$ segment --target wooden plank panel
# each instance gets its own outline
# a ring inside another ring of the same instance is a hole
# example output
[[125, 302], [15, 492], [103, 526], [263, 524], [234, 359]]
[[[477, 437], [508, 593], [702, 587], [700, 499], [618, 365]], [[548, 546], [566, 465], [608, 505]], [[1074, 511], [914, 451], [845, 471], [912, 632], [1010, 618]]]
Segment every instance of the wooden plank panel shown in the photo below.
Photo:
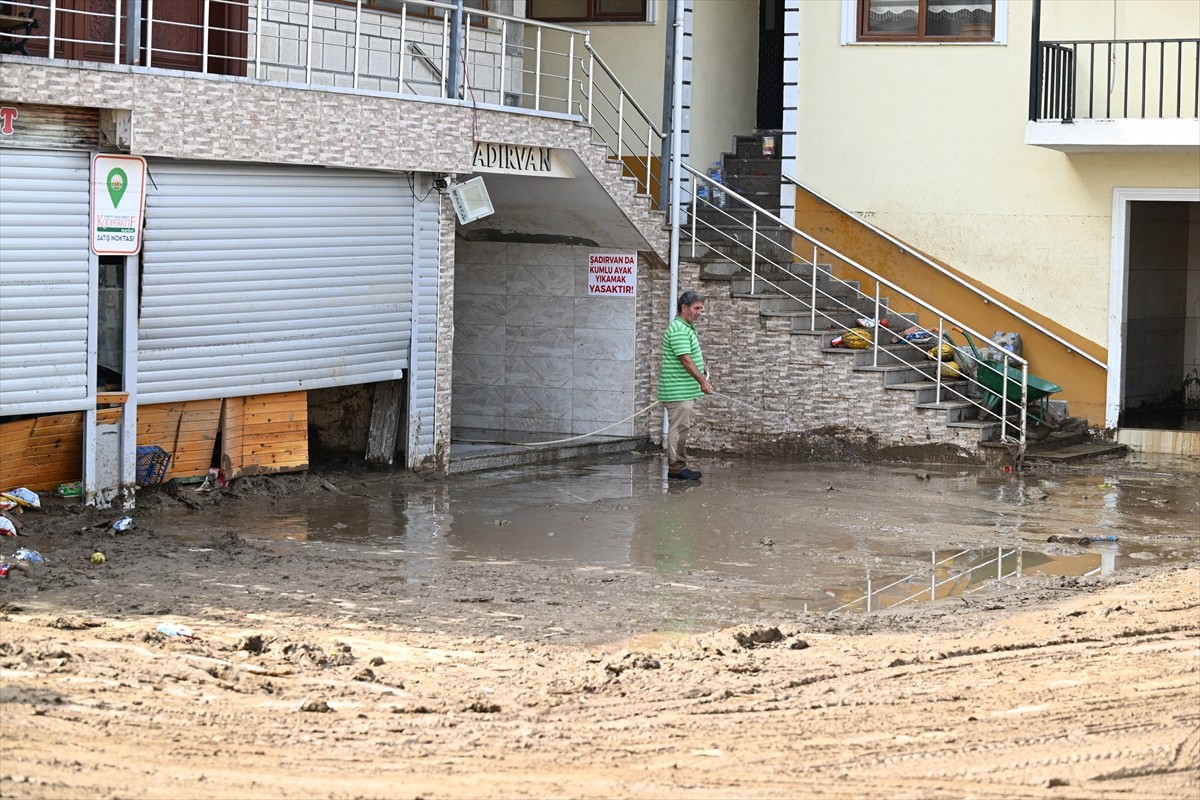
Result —
[[138, 446], [156, 445], [171, 453], [172, 459], [164, 480], [180, 477], [197, 477], [206, 475], [210, 468], [220, 421], [221, 399], [182, 402], [139, 407]]
[[35, 491], [50, 491], [60, 483], [82, 480], [82, 450], [84, 415], [81, 411], [67, 414], [53, 415], [0, 424], [0, 488], [7, 489], [23, 486]]
[[223, 444], [222, 467], [227, 478], [245, 475], [302, 470], [308, 467], [307, 414], [307, 391], [231, 398], [226, 401], [222, 440]]

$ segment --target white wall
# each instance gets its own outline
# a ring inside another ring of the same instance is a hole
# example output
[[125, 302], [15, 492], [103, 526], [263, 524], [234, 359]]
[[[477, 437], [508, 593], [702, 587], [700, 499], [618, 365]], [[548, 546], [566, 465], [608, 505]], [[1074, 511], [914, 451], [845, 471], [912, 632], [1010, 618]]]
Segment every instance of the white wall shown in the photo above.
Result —
[[[932, 45], [840, 44], [843, 3], [801, 1], [797, 177], [818, 192], [925, 251], [1095, 341], [1106, 345], [1113, 187], [1200, 187], [1200, 158], [1193, 154], [1065, 154], [1023, 144], [1027, 115], [1031, 2], [1010, 2], [1006, 45]], [[1200, 0], [1161, 2], [1119, 0], [1118, 36], [1194, 37], [1200, 33]], [[1047, 0], [1043, 4], [1043, 39], [1112, 36], [1112, 0]]]

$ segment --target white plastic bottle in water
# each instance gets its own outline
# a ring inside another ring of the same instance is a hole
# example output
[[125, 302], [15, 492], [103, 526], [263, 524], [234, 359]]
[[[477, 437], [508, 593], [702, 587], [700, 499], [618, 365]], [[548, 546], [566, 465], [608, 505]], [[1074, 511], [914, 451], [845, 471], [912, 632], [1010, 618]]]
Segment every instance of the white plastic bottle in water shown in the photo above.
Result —
[[725, 191], [721, 188], [722, 182], [722, 165], [720, 160], [716, 160], [710, 167], [709, 172], [709, 177], [713, 182], [712, 192], [713, 204], [719, 208], [725, 208], [727, 200]]

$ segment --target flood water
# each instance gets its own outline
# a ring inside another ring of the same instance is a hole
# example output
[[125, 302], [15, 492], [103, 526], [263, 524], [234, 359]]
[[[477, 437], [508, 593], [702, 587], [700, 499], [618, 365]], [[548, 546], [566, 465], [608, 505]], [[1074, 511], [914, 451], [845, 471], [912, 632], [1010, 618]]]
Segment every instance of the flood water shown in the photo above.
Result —
[[[371, 474], [340, 493], [271, 504], [237, 502], [205, 511], [208, 523], [234, 528], [243, 539], [272, 540], [274, 547], [308, 547], [316, 558], [333, 550], [378, 557], [403, 556], [406, 576], [435, 576], [452, 564], [474, 563], [493, 566], [550, 564], [559, 569], [649, 575], [667, 592], [694, 597], [662, 621], [669, 628], [738, 622], [719, 617], [749, 612], [864, 611], [994, 588], [1023, 575], [1105, 575], [1138, 566], [1188, 561], [1200, 557], [1200, 472], [1155, 471], [1155, 463], [1126, 461], [1101, 467], [1009, 474], [996, 467], [967, 468], [796, 463], [784, 460], [707, 458], [694, 460], [705, 476], [700, 483], [667, 481], [661, 454], [629, 453], [549, 466], [470, 474], [429, 482]], [[696, 614], [718, 586], [724, 611]]]

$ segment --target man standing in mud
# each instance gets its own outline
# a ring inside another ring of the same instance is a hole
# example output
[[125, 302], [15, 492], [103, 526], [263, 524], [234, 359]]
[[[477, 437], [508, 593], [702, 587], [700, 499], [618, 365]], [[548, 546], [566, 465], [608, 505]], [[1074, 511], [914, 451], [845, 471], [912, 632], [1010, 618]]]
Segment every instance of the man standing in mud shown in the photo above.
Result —
[[666, 407], [668, 426], [667, 442], [668, 478], [682, 480], [697, 480], [702, 476], [699, 471], [688, 469], [686, 461], [686, 448], [687, 436], [692, 424], [694, 400], [704, 395], [712, 394], [714, 390], [704, 371], [704, 360], [694, 326], [702, 316], [704, 297], [698, 292], [688, 289], [678, 299], [677, 314], [664, 333], [662, 345], [662, 362], [658, 398]]

